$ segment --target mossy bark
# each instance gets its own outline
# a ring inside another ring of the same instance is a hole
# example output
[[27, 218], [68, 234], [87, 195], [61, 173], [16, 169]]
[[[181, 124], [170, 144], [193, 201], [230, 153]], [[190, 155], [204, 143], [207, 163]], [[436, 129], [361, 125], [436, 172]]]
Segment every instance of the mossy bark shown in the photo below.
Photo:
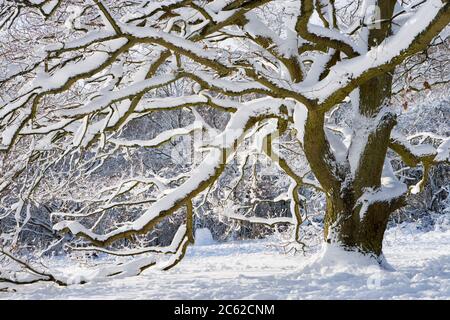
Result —
[[338, 197], [327, 197], [327, 209], [325, 217], [326, 225], [324, 236], [327, 243], [336, 243], [349, 250], [354, 250], [373, 255], [377, 257], [382, 254], [382, 247], [384, 235], [391, 213], [404, 204], [403, 199], [399, 199], [391, 202], [378, 202], [369, 206], [362, 217], [360, 217], [361, 206], [355, 205], [355, 201], [351, 201], [353, 194], [349, 194]]

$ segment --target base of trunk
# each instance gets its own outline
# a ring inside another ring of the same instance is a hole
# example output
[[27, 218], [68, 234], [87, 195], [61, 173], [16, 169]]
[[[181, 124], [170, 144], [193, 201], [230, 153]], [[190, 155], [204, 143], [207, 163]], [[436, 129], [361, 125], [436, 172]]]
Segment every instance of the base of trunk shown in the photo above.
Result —
[[387, 261], [385, 257], [382, 253], [378, 255], [373, 253], [364, 252], [357, 247], [352, 247], [344, 246], [339, 243], [324, 243], [320, 254], [314, 259], [313, 264], [317, 264], [321, 266], [331, 266], [340, 265], [352, 267], [369, 266], [375, 266], [387, 270], [394, 270], [390, 264]]
[[376, 202], [366, 208], [362, 209], [361, 205], [356, 205], [351, 201], [346, 201], [346, 198], [338, 198], [336, 199], [328, 199], [327, 204], [327, 210], [325, 218], [325, 224], [324, 235], [326, 243], [336, 243], [351, 251], [357, 251], [377, 257], [382, 256], [382, 248], [384, 235], [389, 219], [390, 214], [397, 209], [397, 203]]

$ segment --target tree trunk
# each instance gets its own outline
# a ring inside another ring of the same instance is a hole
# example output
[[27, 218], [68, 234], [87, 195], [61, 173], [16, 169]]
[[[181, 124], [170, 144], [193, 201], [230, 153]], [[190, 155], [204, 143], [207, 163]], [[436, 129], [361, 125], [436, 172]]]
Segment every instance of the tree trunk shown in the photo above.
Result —
[[[382, 254], [382, 241], [389, 217], [392, 212], [402, 205], [402, 199], [386, 202], [377, 202], [364, 207], [358, 201], [367, 189], [376, 190], [381, 187], [381, 179], [391, 133], [392, 129], [396, 123], [394, 114], [388, 112], [379, 119], [377, 118], [382, 107], [386, 107], [386, 102], [389, 96], [391, 81], [390, 75], [383, 75], [372, 80], [360, 88], [360, 112], [374, 124], [372, 131], [367, 134], [367, 142], [360, 152], [358, 163], [353, 174], [350, 172], [348, 160], [346, 165], [335, 175], [337, 182], [330, 184], [327, 190], [327, 208], [325, 220], [325, 238], [328, 243], [338, 242], [346, 248], [372, 254], [377, 257]], [[363, 133], [355, 131], [354, 137]]]
[[[351, 171], [348, 157], [345, 163], [338, 163], [333, 155], [324, 129], [324, 115], [319, 112], [310, 112], [305, 126], [304, 149], [312, 170], [326, 192], [327, 205], [324, 234], [327, 243], [338, 243], [348, 250], [355, 250], [378, 257], [382, 254], [382, 243], [385, 230], [391, 213], [398, 208], [403, 205], [403, 197], [393, 201], [379, 202], [363, 205], [357, 201], [368, 189], [376, 190], [381, 187], [381, 179], [391, 133], [392, 129], [396, 123], [395, 114], [388, 111], [392, 84], [392, 76], [389, 72], [368, 81], [359, 87], [358, 117], [354, 121], [355, 125], [362, 118], [372, 125], [364, 127], [362, 132], [355, 128], [352, 136], [357, 137], [366, 134], [368, 139], [361, 150], [356, 147], [359, 157], [359, 161]], [[382, 22], [380, 27], [369, 30], [368, 41], [368, 47], [376, 46], [384, 40], [391, 32], [391, 23]], [[392, 16], [396, 1], [392, 0], [377, 1], [380, 12], [380, 21], [388, 21]]]
[[[324, 124], [324, 114], [309, 111], [305, 127], [304, 146], [305, 154], [313, 172], [325, 191], [327, 208], [326, 208], [324, 235], [327, 243], [338, 243], [347, 249], [371, 254], [377, 257], [382, 254], [382, 241], [389, 217], [392, 212], [402, 205], [402, 199], [396, 199], [395, 201], [379, 202], [364, 205], [358, 201], [368, 187], [374, 190], [381, 187], [381, 178], [390, 135], [392, 128], [395, 123], [389, 113], [376, 122], [379, 123], [368, 136], [367, 142], [360, 154], [360, 161], [353, 175], [348, 160], [344, 163], [338, 162], [334, 156], [325, 133]], [[384, 99], [371, 100], [375, 105]], [[378, 90], [379, 95], [385, 95], [385, 90]]]

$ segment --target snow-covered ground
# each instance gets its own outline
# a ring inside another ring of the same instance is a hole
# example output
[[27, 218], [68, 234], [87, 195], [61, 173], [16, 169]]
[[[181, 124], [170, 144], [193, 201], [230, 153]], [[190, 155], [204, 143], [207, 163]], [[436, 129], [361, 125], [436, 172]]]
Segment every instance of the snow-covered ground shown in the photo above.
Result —
[[199, 245], [190, 248], [187, 256], [178, 267], [166, 272], [148, 271], [143, 276], [113, 280], [107, 283], [93, 283], [82, 285], [73, 285], [66, 288], [44, 283], [17, 287], [17, 292], [8, 292], [0, 293], [0, 299], [208, 299], [417, 299], [450, 299], [450, 228], [439, 228], [426, 232], [418, 232], [412, 224], [405, 224], [388, 230], [385, 242], [385, 256], [395, 271], [382, 270], [377, 266], [350, 253], [345, 257], [331, 249], [325, 254], [318, 252], [308, 257], [288, 255], [281, 253], [270, 240], [237, 242], [220, 244]]

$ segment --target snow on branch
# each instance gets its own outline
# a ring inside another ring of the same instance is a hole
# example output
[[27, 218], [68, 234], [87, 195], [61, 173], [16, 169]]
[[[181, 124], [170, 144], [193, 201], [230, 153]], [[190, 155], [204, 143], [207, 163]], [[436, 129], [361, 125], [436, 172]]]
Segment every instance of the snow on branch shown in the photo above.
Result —
[[407, 138], [412, 139], [422, 136], [428, 137], [432, 137], [436, 140], [441, 141], [438, 147], [436, 148], [431, 144], [422, 143], [413, 146], [408, 139], [397, 132], [394, 132], [391, 138], [389, 145], [390, 148], [399, 155], [403, 162], [409, 166], [415, 167], [422, 163], [423, 169], [423, 175], [421, 180], [415, 185], [410, 188], [410, 193], [415, 194], [423, 190], [428, 178], [429, 171], [431, 166], [440, 163], [445, 163], [449, 164], [450, 142], [450, 138], [441, 137], [433, 134], [423, 133], [418, 133]]
[[165, 131], [154, 138], [150, 140], [132, 140], [110, 139], [108, 140], [109, 142], [119, 146], [126, 147], [157, 147], [166, 142], [178, 136], [185, 135], [189, 134], [196, 130], [202, 129], [203, 125], [199, 122], [194, 122], [193, 124], [183, 128], [179, 128], [171, 130]]
[[105, 234], [97, 234], [85, 227], [77, 221], [62, 221], [53, 226], [56, 231], [69, 231], [74, 235], [84, 237], [96, 244], [100, 246], [104, 246], [117, 240], [135, 234], [140, 234], [145, 233], [152, 229], [156, 223], [166, 216], [172, 213], [184, 205], [186, 201], [190, 201], [195, 196], [204, 190], [217, 179], [224, 169], [227, 160], [230, 154], [234, 152], [234, 144], [239, 141], [241, 137], [256, 118], [267, 117], [277, 115], [282, 105], [268, 105], [261, 103], [252, 105], [245, 109], [241, 109], [233, 114], [224, 132], [214, 139], [214, 148], [210, 149], [207, 155], [197, 168], [192, 171], [189, 178], [178, 187], [165, 194], [162, 198], [157, 200], [146, 212], [133, 222], [125, 225]]
[[239, 215], [241, 214], [230, 213], [225, 211], [220, 215], [227, 218], [235, 220], [244, 221], [255, 224], [261, 224], [269, 226], [274, 226], [278, 224], [290, 224], [290, 225], [294, 224], [292, 218], [286, 217], [265, 218], [249, 216]]
[[301, 82], [297, 86], [300, 93], [311, 99], [317, 99], [322, 106], [328, 108], [334, 105], [336, 100], [341, 100], [347, 96], [352, 90], [367, 79], [375, 76], [389, 70], [409, 56], [424, 49], [429, 42], [447, 25], [450, 18], [450, 5], [448, 1], [434, 0], [430, 0], [425, 3], [412, 17], [407, 20], [395, 34], [387, 38], [379, 45], [371, 49], [365, 54], [339, 62], [334, 66], [330, 68], [329, 74], [322, 80], [315, 84], [308, 86], [303, 86]]
[[395, 175], [390, 164], [389, 160], [386, 160], [384, 165], [382, 178], [381, 179], [381, 186], [374, 188], [367, 188], [357, 201], [357, 205], [361, 205], [360, 213], [360, 218], [363, 219], [364, 218], [369, 207], [375, 204], [380, 203], [386, 203], [393, 207], [397, 206], [399, 201], [403, 201], [403, 197], [408, 191], [406, 184], [398, 180]]

